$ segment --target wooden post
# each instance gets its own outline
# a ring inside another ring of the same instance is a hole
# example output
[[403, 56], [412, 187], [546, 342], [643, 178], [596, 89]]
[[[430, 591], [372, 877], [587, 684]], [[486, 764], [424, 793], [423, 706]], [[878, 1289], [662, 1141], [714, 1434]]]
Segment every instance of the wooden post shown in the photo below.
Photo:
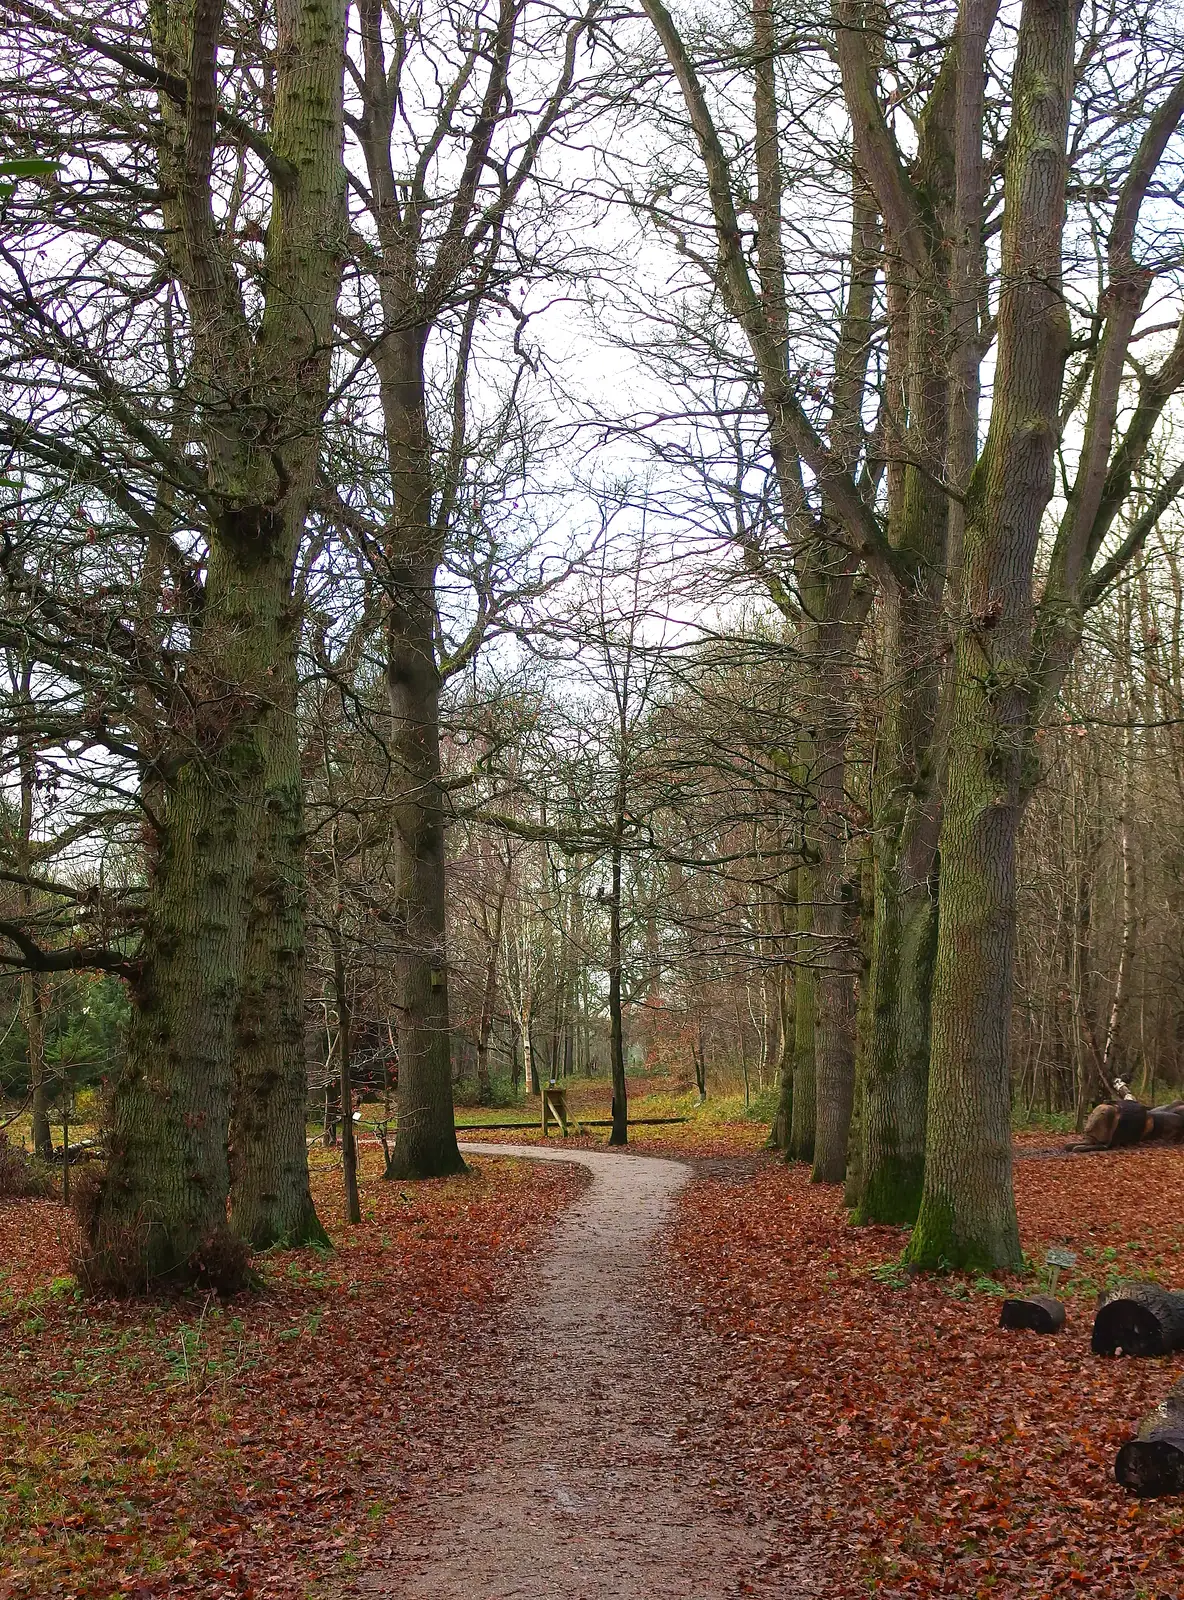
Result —
[[550, 1121], [552, 1117], [558, 1123], [563, 1137], [567, 1137], [566, 1089], [553, 1082], [549, 1082], [541, 1087], [541, 1127], [544, 1137], [548, 1136]]

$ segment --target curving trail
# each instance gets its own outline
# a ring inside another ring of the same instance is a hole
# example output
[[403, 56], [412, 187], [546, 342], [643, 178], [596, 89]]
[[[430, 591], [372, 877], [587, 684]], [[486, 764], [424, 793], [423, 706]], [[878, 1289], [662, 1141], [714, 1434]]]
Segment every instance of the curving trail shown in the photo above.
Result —
[[[465, 1153], [571, 1161], [589, 1168], [593, 1182], [563, 1218], [521, 1301], [511, 1305], [503, 1332], [519, 1395], [510, 1429], [484, 1442], [483, 1466], [446, 1484], [443, 1494], [408, 1505], [411, 1527], [425, 1529], [421, 1545], [400, 1549], [395, 1567], [370, 1574], [366, 1591], [395, 1600], [712, 1600], [749, 1593], [765, 1547], [759, 1531], [713, 1507], [708, 1484], [713, 1469], [691, 1442], [697, 1419], [689, 1417], [683, 1391], [695, 1351], [680, 1347], [675, 1320], [663, 1300], [660, 1229], [690, 1170], [676, 1161], [567, 1149], [465, 1143]], [[813, 1587], [798, 1579], [794, 1595], [809, 1595]]]

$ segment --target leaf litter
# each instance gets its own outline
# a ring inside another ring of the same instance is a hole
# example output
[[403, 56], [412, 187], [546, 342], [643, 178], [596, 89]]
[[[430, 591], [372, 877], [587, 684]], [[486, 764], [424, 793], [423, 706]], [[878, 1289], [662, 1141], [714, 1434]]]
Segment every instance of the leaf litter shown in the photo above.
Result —
[[[400, 1504], [420, 1477], [444, 1471], [488, 1420], [479, 1359], [485, 1329], [549, 1226], [584, 1179], [570, 1168], [510, 1162], [476, 1163], [467, 1177], [403, 1187], [383, 1182], [374, 1149], [363, 1153], [363, 1226], [351, 1230], [329, 1222], [335, 1251], [273, 1251], [256, 1258], [264, 1288], [222, 1305], [201, 1296], [120, 1303], [83, 1299], [67, 1274], [70, 1226], [65, 1209], [50, 1202], [8, 1202], [0, 1210], [0, 1531], [0, 1600], [61, 1596], [89, 1600], [127, 1595], [281, 1600], [341, 1589], [388, 1538]], [[314, 1191], [322, 1219], [340, 1211], [339, 1173], [315, 1172]]]
[[[683, 1191], [661, 1293], [683, 1326], [686, 1367], [670, 1373], [684, 1399], [683, 1449], [712, 1468], [699, 1492], [716, 1507], [772, 1534], [761, 1570], [737, 1576], [737, 1593], [782, 1593], [809, 1553], [813, 1595], [832, 1600], [869, 1596], [1097, 1596], [1099, 1600], [1175, 1600], [1184, 1586], [1184, 1501], [1135, 1501], [1113, 1482], [1113, 1456], [1139, 1420], [1184, 1372], [1184, 1355], [1157, 1361], [1102, 1360], [1088, 1351], [1095, 1294], [1124, 1276], [1184, 1284], [1184, 1150], [1150, 1150], [1016, 1163], [1017, 1199], [1030, 1273], [1016, 1278], [914, 1278], [900, 1268], [904, 1230], [850, 1228], [838, 1190], [810, 1185], [807, 1171], [755, 1153], [752, 1125], [659, 1129], [633, 1146], [691, 1160], [699, 1180]], [[530, 1256], [583, 1178], [564, 1165], [479, 1161], [472, 1177], [400, 1190], [378, 1179], [375, 1151], [365, 1151], [364, 1227], [334, 1230], [337, 1253], [275, 1252], [264, 1258], [265, 1291], [224, 1305], [195, 1299], [122, 1305], [78, 1299], [66, 1272], [69, 1238], [63, 1209], [43, 1200], [0, 1206], [0, 1372], [2, 1600], [26, 1596], [339, 1597], [406, 1545], [410, 1504], [496, 1448], [514, 1403], [514, 1379], [495, 1364], [496, 1326]], [[1048, 1339], [998, 1328], [999, 1293], [1034, 1289], [1045, 1250], [1054, 1243], [1077, 1251], [1077, 1265], [1057, 1291], [1070, 1303], [1067, 1332]], [[336, 1173], [315, 1178], [323, 1216], [337, 1207]]]
[[[808, 1170], [769, 1158], [743, 1183], [708, 1177], [685, 1192], [673, 1245], [674, 1273], [687, 1324], [714, 1333], [715, 1363], [694, 1376], [704, 1395], [714, 1395], [704, 1433], [731, 1468], [729, 1494], [760, 1520], [781, 1526], [786, 1554], [812, 1544], [825, 1600], [868, 1596], [1097, 1596], [1101, 1600], [1174, 1600], [1184, 1588], [1184, 1500], [1134, 1500], [1113, 1481], [1118, 1446], [1184, 1372], [1184, 1354], [1150, 1362], [1093, 1357], [1088, 1343], [1097, 1292], [1122, 1277], [1145, 1276], [1184, 1286], [1184, 1150], [1146, 1151], [1016, 1164], [1017, 1202], [1030, 1275], [999, 1278], [918, 1278], [900, 1268], [904, 1230], [849, 1227], [839, 1190], [810, 1185]], [[1067, 1330], [1056, 1337], [1004, 1331], [998, 1325], [1000, 1292], [1032, 1291], [1047, 1247], [1064, 1244], [1078, 1252], [1078, 1265], [1057, 1291], [1070, 1305]]]

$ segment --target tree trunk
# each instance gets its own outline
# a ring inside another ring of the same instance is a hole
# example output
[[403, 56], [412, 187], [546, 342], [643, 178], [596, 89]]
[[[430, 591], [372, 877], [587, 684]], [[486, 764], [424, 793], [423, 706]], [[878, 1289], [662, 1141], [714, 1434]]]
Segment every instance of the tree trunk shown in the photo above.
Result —
[[816, 1103], [812, 1182], [839, 1183], [844, 1179], [854, 1092], [854, 973], [852, 969], [849, 917], [844, 897], [845, 738], [840, 724], [841, 690], [831, 661], [828, 666], [823, 726], [818, 743], [817, 787], [820, 811], [827, 837], [818, 877], [822, 886], [814, 916], [815, 941], [818, 957], [815, 982], [817, 1009], [815, 1049]]
[[866, 1018], [865, 1093], [863, 1116], [863, 1186], [856, 1222], [912, 1225], [920, 1203], [925, 1154], [931, 1001], [938, 909], [929, 881], [900, 886], [900, 863], [881, 857], [877, 864], [875, 891], [876, 907]]
[[455, 1135], [445, 920], [445, 814], [441, 779], [439, 717], [440, 676], [435, 652], [436, 578], [440, 552], [431, 513], [430, 455], [424, 393], [424, 352], [427, 328], [399, 326], [394, 313], [407, 310], [394, 286], [392, 331], [378, 360], [392, 474], [394, 522], [388, 557], [387, 685], [396, 791], [394, 813], [398, 845], [395, 867], [396, 995], [400, 1047], [399, 1110], [394, 1153], [385, 1176], [400, 1179], [435, 1177], [465, 1170]]
[[963, 616], [955, 651], [947, 791], [941, 834], [941, 897], [934, 988], [926, 1166], [921, 1206], [907, 1253], [916, 1266], [1019, 1270], [1022, 1260], [1012, 1185], [1009, 1049], [1015, 931], [1015, 846], [1022, 801], [1030, 785], [1029, 692], [1033, 618], [1032, 579], [1042, 517], [1052, 491], [1060, 389], [1070, 329], [1061, 291], [1061, 249], [1076, 8], [1067, 0], [1025, 0], [1018, 33], [1005, 187], [998, 355], [990, 431], [966, 498]]
[[[45, 976], [36, 972], [21, 973], [19, 982], [20, 1014], [26, 1031], [28, 1079], [30, 1093], [33, 1153], [41, 1159], [50, 1160], [53, 1152], [45, 1058]], [[37, 775], [36, 747], [26, 734], [18, 739], [18, 761], [20, 792], [19, 822], [15, 860], [18, 871], [27, 875], [34, 871], [33, 836]], [[25, 663], [20, 674], [19, 703], [24, 712], [32, 713], [32, 667]], [[33, 909], [33, 893], [27, 884], [19, 888], [18, 901], [22, 918], [30, 919]]]
[[[330, 1069], [324, 1085], [324, 1103], [322, 1144], [325, 1149], [335, 1148], [337, 1143], [337, 1129], [340, 1100], [340, 1087], [339, 1074]], [[332, 1068], [333, 1055], [331, 1051], [327, 1059], [330, 1068]]]
[[[854, 981], [850, 971], [841, 971], [836, 975], [828, 973], [820, 989], [817, 1025], [816, 1078], [817, 1107], [812, 1182], [842, 1184], [846, 1175], [848, 1145], [855, 1093], [855, 1065], [853, 1031], [854, 1009]], [[841, 940], [844, 934], [839, 907], [837, 938]], [[840, 954], [831, 958], [838, 962]]]
[[351, 1028], [351, 1013], [340, 926], [333, 929], [335, 998], [338, 1017], [338, 1061], [341, 1111], [343, 1175], [347, 1222], [360, 1225], [361, 1217], [358, 1184], [357, 1142], [353, 1117]]
[[777, 1110], [770, 1130], [769, 1147], [783, 1152], [789, 1160], [790, 1131], [792, 1126], [794, 1047], [795, 1038], [793, 1026], [794, 1014], [791, 1003], [782, 1001], [783, 1027], [781, 1035], [778, 1068], [778, 1080], [779, 1094]]
[[787, 1160], [812, 1161], [814, 1152], [816, 1107], [815, 1051], [815, 975], [812, 963], [814, 959], [814, 870], [803, 861], [797, 868], [797, 912], [799, 935], [797, 943], [794, 992], [793, 1079], [792, 1109]]
[[856, 1213], [862, 1202], [864, 1182], [864, 1141], [866, 1053], [870, 1030], [870, 979], [875, 908], [875, 871], [873, 842], [869, 837], [861, 850], [859, 904], [859, 984], [855, 1036], [855, 1083], [843, 1202]]
[[306, 927], [303, 858], [303, 796], [296, 719], [295, 623], [289, 625], [274, 670], [274, 700], [265, 717], [262, 733], [264, 772], [258, 848], [252, 883], [245, 971], [236, 1027], [231, 1133], [231, 1225], [254, 1248], [266, 1248], [282, 1240], [291, 1247], [328, 1240], [316, 1214], [309, 1186], [306, 1137], [308, 1078], [304, 1040]]
[[130, 1288], [159, 1276], [189, 1274], [207, 1244], [227, 1232], [228, 1156], [232, 1049], [247, 948], [247, 903], [256, 854], [263, 765], [260, 731], [267, 668], [277, 659], [277, 623], [287, 601], [286, 562], [244, 565], [215, 545], [207, 571], [205, 613], [186, 681], [197, 705], [188, 756], [169, 788], [148, 884], [142, 967], [136, 980], [125, 1056], [112, 1093], [108, 1164], [94, 1224], [88, 1273], [92, 1280]]
[[504, 874], [498, 889], [492, 925], [489, 931], [489, 944], [477, 1043], [477, 1078], [479, 1103], [486, 1106], [492, 1103], [492, 1093], [489, 1066], [489, 1048], [493, 1025], [497, 988], [497, 970], [501, 941], [504, 909], [512, 868], [511, 861], [504, 862]]
[[913, 575], [884, 593], [884, 713], [877, 739], [872, 801], [876, 846], [876, 921], [867, 1016], [863, 1195], [857, 1221], [911, 1223], [920, 1202], [925, 1145], [931, 994], [937, 909], [939, 795], [944, 761], [942, 708], [945, 648], [941, 614], [948, 573], [959, 570], [963, 537], [961, 503], [945, 494], [943, 478], [964, 491], [977, 450], [979, 311], [982, 295], [982, 125], [985, 47], [998, 0], [961, 0], [955, 34], [919, 124], [916, 154], [907, 162], [880, 110], [875, 83], [880, 48], [871, 9], [855, 0], [840, 0], [837, 46], [860, 164], [877, 194], [884, 220], [888, 305], [888, 536]]
[[112, 1096], [109, 1160], [91, 1224], [87, 1273], [94, 1280], [129, 1289], [160, 1275], [200, 1276], [225, 1289], [243, 1281], [246, 1250], [227, 1228], [232, 1050], [247, 954], [248, 913], [268, 771], [267, 728], [276, 696], [275, 667], [295, 653], [291, 581], [315, 478], [329, 381], [333, 320], [341, 276], [345, 175], [342, 157], [345, 8], [338, 0], [296, 0], [278, 13], [270, 144], [275, 160], [259, 319], [248, 318], [237, 268], [212, 222], [220, 45], [217, 7], [158, 6], [152, 13], [152, 45], [161, 70], [185, 84], [183, 96], [159, 93], [156, 122], [165, 247], [191, 319], [194, 431], [203, 441], [210, 515], [203, 603], [193, 631], [178, 708], [186, 714], [150, 783], [161, 808], [150, 849], [142, 954], [125, 1054]]
[[52, 1137], [49, 1119], [49, 1098], [46, 1077], [44, 1005], [45, 981], [40, 973], [23, 973], [20, 978], [21, 1012], [26, 1032], [28, 1069], [31, 1104], [31, 1127], [33, 1151], [38, 1158], [48, 1161], [52, 1156]]
[[[622, 974], [621, 898], [622, 880], [622, 851], [618, 841], [612, 852], [612, 883], [610, 901], [609, 991], [611, 1080], [612, 1084], [612, 1128], [609, 1145], [624, 1146], [628, 1141], [628, 1112], [623, 1030], [621, 982]], [[623, 796], [618, 811], [618, 821], [623, 826]]]
[[[778, 1088], [778, 1104], [769, 1135], [769, 1147], [784, 1152], [788, 1160], [792, 1120], [794, 1053], [794, 1023], [795, 1019], [793, 969], [786, 963], [777, 971], [779, 1045], [777, 1074]], [[785, 936], [790, 920], [790, 903], [788, 895], [778, 896], [777, 909], [780, 932]], [[796, 893], [796, 871], [788, 875]], [[792, 916], [796, 923], [796, 909]]]

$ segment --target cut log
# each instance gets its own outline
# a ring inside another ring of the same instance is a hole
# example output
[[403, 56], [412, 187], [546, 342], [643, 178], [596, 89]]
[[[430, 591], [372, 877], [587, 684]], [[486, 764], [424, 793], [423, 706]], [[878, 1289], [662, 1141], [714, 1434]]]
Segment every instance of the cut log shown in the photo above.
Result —
[[1027, 1297], [1004, 1300], [1001, 1310], [1000, 1326], [1017, 1330], [1028, 1330], [1046, 1334], [1055, 1333], [1061, 1330], [1065, 1321], [1065, 1306], [1049, 1295], [1038, 1294]]
[[1184, 1103], [1176, 1102], [1171, 1104], [1152, 1108], [1150, 1112], [1151, 1126], [1145, 1136], [1148, 1141], [1171, 1143], [1184, 1143]]
[[1081, 1143], [1068, 1146], [1070, 1150], [1118, 1149], [1151, 1142], [1184, 1143], [1184, 1102], [1175, 1102], [1150, 1109], [1132, 1098], [1114, 1102], [1105, 1102], [1095, 1107], [1085, 1122]]
[[1118, 1122], [1119, 1113], [1117, 1103], [1104, 1103], [1095, 1107], [1086, 1119], [1082, 1132], [1082, 1140], [1086, 1145], [1099, 1149], [1106, 1149], [1110, 1147]]
[[1184, 1347], [1184, 1294], [1173, 1292], [1149, 1281], [1124, 1284], [1103, 1299], [1096, 1312], [1092, 1337], [1092, 1351], [1100, 1356], [1121, 1354], [1139, 1357], [1157, 1357]]
[[1115, 1477], [1122, 1486], [1141, 1496], [1160, 1496], [1184, 1493], [1184, 1382], [1180, 1382], [1169, 1394], [1162, 1403], [1144, 1418], [1135, 1437], [1120, 1447], [1115, 1464]]
[[1141, 1142], [1148, 1130], [1150, 1115], [1148, 1109], [1138, 1101], [1124, 1099], [1117, 1103], [1118, 1118], [1110, 1142], [1110, 1148], [1128, 1147]]

